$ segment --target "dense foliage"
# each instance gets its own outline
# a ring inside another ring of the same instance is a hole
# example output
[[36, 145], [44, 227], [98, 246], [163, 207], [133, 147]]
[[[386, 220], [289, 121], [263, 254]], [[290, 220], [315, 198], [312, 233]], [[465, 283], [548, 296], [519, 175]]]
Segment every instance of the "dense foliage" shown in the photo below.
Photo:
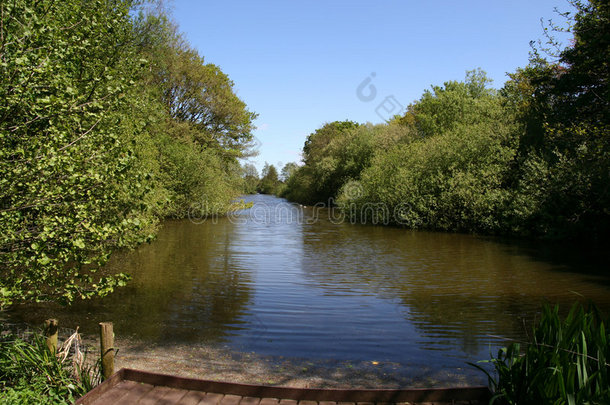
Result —
[[539, 405], [550, 404], [610, 404], [610, 363], [610, 336], [598, 311], [593, 308], [587, 311], [579, 304], [575, 304], [565, 319], [561, 320], [558, 307], [545, 306], [539, 322], [534, 328], [530, 342], [523, 345], [514, 343], [500, 350], [497, 357], [491, 360], [494, 367], [495, 375], [490, 374], [479, 366], [474, 365], [487, 373], [494, 395], [492, 403], [525, 404]]
[[125, 275], [97, 274], [113, 249], [134, 246], [153, 237], [158, 217], [186, 217], [195, 205], [199, 215], [227, 211], [243, 186], [237, 159], [250, 153], [254, 114], [234, 94], [232, 81], [216, 66], [208, 64], [184, 41], [164, 13], [140, 13], [132, 1], [14, 1], [0, 3], [2, 22], [0, 29], [0, 219], [0, 306], [19, 300], [60, 299], [65, 302], [107, 293], [128, 279]]
[[274, 165], [271, 165], [266, 162], [261, 173], [261, 178], [257, 186], [257, 192], [264, 194], [275, 194], [277, 193], [280, 182], [277, 170]]
[[0, 402], [5, 405], [12, 404], [18, 405], [27, 404], [37, 405], [42, 404], [70, 404], [90, 390], [99, 382], [99, 368], [97, 364], [85, 365], [83, 357], [77, 359], [74, 355], [69, 353], [70, 345], [60, 349], [57, 355], [51, 353], [48, 348], [42, 335], [36, 333], [26, 339], [10, 334], [3, 335], [0, 339]]
[[573, 44], [557, 53], [557, 60], [547, 62], [535, 48], [528, 66], [509, 75], [510, 79], [499, 92], [489, 88], [489, 81], [481, 70], [468, 72], [463, 82], [451, 81], [429, 89], [401, 115], [382, 125], [360, 125], [349, 121], [326, 124], [309, 136], [303, 149], [303, 164], [287, 180], [282, 196], [306, 204], [321, 203], [340, 206], [353, 221], [392, 224], [416, 228], [553, 238], [602, 238], [608, 235], [610, 224], [610, 154], [608, 74], [610, 8], [604, 1], [574, 1], [575, 14], [566, 13], [574, 36]]

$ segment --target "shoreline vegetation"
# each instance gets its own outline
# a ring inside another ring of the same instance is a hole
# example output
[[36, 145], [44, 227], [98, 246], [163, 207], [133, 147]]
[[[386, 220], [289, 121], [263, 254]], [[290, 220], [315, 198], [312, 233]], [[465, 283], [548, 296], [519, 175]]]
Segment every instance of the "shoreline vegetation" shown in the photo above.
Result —
[[[501, 89], [492, 89], [483, 70], [468, 71], [464, 82], [450, 81], [427, 91], [403, 113], [380, 125], [341, 121], [329, 122], [309, 135], [303, 149], [303, 165], [290, 163], [280, 171], [266, 164], [260, 180], [254, 167], [239, 161], [256, 153], [253, 135], [255, 115], [235, 93], [233, 81], [217, 66], [209, 63], [186, 41], [159, 2], [90, 0], [38, 1], [17, 0], [0, 3], [0, 283], [0, 309], [18, 302], [58, 301], [65, 304], [107, 294], [130, 281], [127, 274], [105, 274], [101, 270], [114, 250], [134, 247], [153, 239], [159, 223], [163, 218], [185, 218], [194, 207], [214, 207], [203, 215], [225, 213], [240, 207], [233, 202], [243, 191], [276, 194], [307, 205], [335, 205], [362, 222], [391, 224], [412, 228], [563, 240], [601, 240], [608, 237], [610, 226], [609, 44], [610, 6], [603, 0], [571, 0], [572, 12], [561, 14], [574, 37], [568, 48], [556, 49], [550, 25], [544, 41], [533, 47], [529, 65], [514, 71]], [[513, 345], [493, 360], [501, 379], [491, 383], [508, 403], [525, 403], [534, 397], [542, 403], [604, 403], [610, 400], [608, 384], [608, 335], [597, 314], [576, 308], [564, 324], [552, 310], [544, 310], [540, 326], [534, 333], [536, 344], [524, 349]], [[75, 383], [78, 379], [37, 340], [25, 340], [2, 335], [0, 357], [0, 393], [16, 403], [70, 401], [84, 388]], [[532, 380], [532, 367], [543, 368]]]
[[[576, 303], [566, 316], [561, 316], [559, 307], [543, 306], [540, 319], [533, 324], [530, 338], [523, 342], [509, 342], [492, 359], [465, 364], [464, 374], [432, 373], [418, 366], [376, 361], [349, 362], [323, 361], [307, 359], [277, 358], [249, 353], [240, 353], [213, 347], [171, 346], [146, 347], [145, 353], [137, 342], [119, 339], [117, 345], [122, 353], [117, 358], [117, 370], [124, 367], [195, 378], [265, 385], [314, 388], [408, 388], [459, 387], [480, 384], [486, 375], [494, 396], [491, 403], [504, 404], [606, 404], [610, 399], [610, 386], [609, 382], [610, 334], [606, 329], [608, 322], [594, 306], [585, 307]], [[4, 329], [0, 339], [0, 390], [3, 404], [71, 403], [100, 382], [99, 361], [84, 358], [86, 343], [78, 336], [75, 341], [68, 339], [61, 345], [57, 356], [52, 355], [39, 331], [19, 335]], [[482, 363], [492, 364], [492, 370], [482, 367]], [[480, 378], [474, 377], [473, 370], [480, 371]]]
[[[568, 48], [557, 50], [552, 30], [561, 30], [552, 24], [545, 32], [548, 43], [533, 44], [529, 65], [508, 74], [509, 79], [499, 91], [489, 87], [490, 81], [481, 69], [467, 72], [464, 82], [450, 81], [428, 90], [401, 115], [397, 115], [384, 124], [363, 124], [351, 121], [336, 121], [325, 124], [309, 135], [303, 148], [303, 164], [288, 163], [282, 170], [281, 182], [274, 167], [265, 166], [257, 191], [275, 194], [301, 204], [339, 207], [350, 220], [360, 223], [387, 224], [409, 228], [553, 240], [607, 240], [610, 229], [610, 136], [609, 127], [610, 95], [608, 91], [608, 40], [605, 34], [610, 28], [609, 5], [599, 1], [573, 1], [574, 12], [560, 14], [574, 37]], [[256, 179], [250, 167], [249, 178], [252, 185]]]
[[59, 301], [67, 304], [79, 299], [106, 295], [130, 280], [127, 274], [102, 274], [101, 270], [114, 250], [135, 247], [154, 238], [160, 219], [186, 217], [194, 204], [215, 210], [204, 214], [224, 213], [240, 207], [233, 202], [242, 193], [243, 183], [239, 159], [256, 154], [252, 133], [256, 116], [235, 93], [234, 84], [218, 66], [206, 62], [179, 32], [160, 2], [120, 1], [14, 1], [1, 3], [0, 50], [0, 291], [0, 308], [14, 302]]

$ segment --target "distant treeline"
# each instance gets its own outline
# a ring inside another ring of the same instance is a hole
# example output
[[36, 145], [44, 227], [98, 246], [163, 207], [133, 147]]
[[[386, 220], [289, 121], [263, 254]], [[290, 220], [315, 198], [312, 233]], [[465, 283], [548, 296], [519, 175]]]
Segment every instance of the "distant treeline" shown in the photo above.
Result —
[[[529, 66], [510, 74], [509, 79], [500, 90], [490, 89], [485, 73], [480, 70], [468, 72], [464, 82], [451, 81], [429, 89], [401, 115], [386, 124], [375, 125], [341, 121], [328, 123], [308, 136], [303, 149], [303, 165], [297, 168], [287, 180], [281, 196], [304, 204], [329, 203], [342, 207], [347, 215], [358, 221], [401, 225], [413, 228], [550, 238], [599, 238], [608, 236], [610, 221], [610, 136], [609, 132], [610, 98], [608, 79], [610, 71], [610, 7], [606, 1], [574, 2], [577, 13], [566, 14], [574, 37], [569, 47], [552, 52], [534, 44]], [[557, 45], [552, 36], [548, 35], [550, 47]]]
[[232, 81], [215, 65], [209, 64], [189, 45], [168, 16], [159, 6], [128, 0], [38, 0], [0, 1], [1, 24], [0, 29], [0, 306], [22, 300], [60, 299], [69, 302], [76, 298], [106, 293], [125, 282], [126, 275], [95, 274], [114, 249], [134, 246], [153, 237], [158, 219], [166, 217], [184, 218], [195, 205], [200, 216], [207, 211], [226, 212], [244, 187], [238, 159], [251, 153], [254, 115], [235, 94]]

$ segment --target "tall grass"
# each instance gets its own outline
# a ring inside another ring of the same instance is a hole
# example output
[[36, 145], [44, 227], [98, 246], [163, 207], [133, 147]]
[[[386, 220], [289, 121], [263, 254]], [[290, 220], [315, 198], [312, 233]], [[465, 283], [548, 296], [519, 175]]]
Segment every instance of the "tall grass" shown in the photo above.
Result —
[[57, 353], [51, 353], [46, 344], [44, 337], [38, 333], [22, 338], [14, 334], [8, 334], [0, 337], [0, 404], [70, 404], [98, 384], [100, 380], [99, 368], [97, 363], [87, 362], [84, 354], [81, 350], [81, 342], [77, 331], [60, 346]]
[[495, 373], [490, 373], [479, 366], [472, 364], [487, 374], [490, 386], [494, 394], [491, 403], [526, 404], [542, 405], [547, 404], [610, 404], [609, 364], [610, 354], [610, 338], [599, 310], [592, 306], [586, 310], [578, 303], [573, 306], [565, 319], [561, 319], [558, 307], [544, 306], [540, 320], [533, 329], [533, 334], [527, 343], [514, 343], [500, 350], [496, 358], [485, 361], [493, 363]]

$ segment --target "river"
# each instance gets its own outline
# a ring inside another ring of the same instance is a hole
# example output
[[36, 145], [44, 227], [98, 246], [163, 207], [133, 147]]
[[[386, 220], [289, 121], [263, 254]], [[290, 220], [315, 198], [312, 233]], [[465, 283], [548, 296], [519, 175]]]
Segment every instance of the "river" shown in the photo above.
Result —
[[460, 374], [475, 382], [485, 382], [481, 374], [465, 364], [488, 358], [510, 339], [524, 339], [543, 302], [559, 303], [566, 307], [576, 300], [593, 301], [607, 313], [610, 308], [610, 279], [606, 271], [609, 256], [602, 251], [566, 245], [506, 241], [469, 235], [413, 231], [390, 227], [354, 224], [340, 221], [333, 211], [303, 207], [272, 196], [257, 195], [244, 197], [255, 205], [228, 217], [165, 221], [155, 241], [132, 252], [114, 254], [108, 268], [132, 274], [133, 282], [110, 296], [78, 304], [70, 308], [39, 306], [16, 307], [6, 313], [11, 321], [39, 324], [47, 317], [58, 317], [62, 325], [79, 326], [82, 333], [95, 334], [98, 321], [112, 321], [121, 340], [138, 343], [143, 355], [150, 347], [212, 348], [233, 353], [246, 353], [268, 359], [290, 359], [308, 364], [341, 364], [355, 367], [393, 365], [382, 372], [418, 378], [425, 374], [439, 380]]

